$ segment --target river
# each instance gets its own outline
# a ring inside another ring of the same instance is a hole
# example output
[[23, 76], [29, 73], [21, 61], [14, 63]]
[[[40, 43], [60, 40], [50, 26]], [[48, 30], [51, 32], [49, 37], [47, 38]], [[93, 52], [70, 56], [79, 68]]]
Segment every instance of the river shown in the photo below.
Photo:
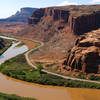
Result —
[[[40, 85], [32, 84], [27, 82], [21, 81], [14, 79], [8, 77], [0, 73], [0, 92], [8, 93], [12, 94], [16, 94], [22, 96], [29, 97], [33, 97], [38, 99], [39, 100], [67, 100], [65, 99], [69, 100], [70, 98], [66, 89], [59, 88], [53, 87], [44, 86]], [[7, 60], [18, 55], [23, 53], [27, 51], [28, 51], [28, 49], [26, 45], [24, 45], [20, 47], [16, 48], [16, 46], [21, 42], [17, 42], [17, 43], [12, 44], [12, 46], [0, 56], [0, 63], [2, 63]], [[16, 40], [16, 39], [3, 36], [0, 36], [0, 38], [15, 40]]]
[[16, 94], [22, 96], [29, 97], [33, 97], [38, 99], [39, 100], [70, 100], [69, 94], [68, 93], [66, 89], [64, 88], [58, 88], [60, 87], [56, 88], [58, 87], [47, 86], [39, 85], [26, 82], [17, 80], [12, 78], [6, 77], [5, 75], [1, 74], [0, 75], [0, 92], [2, 92], [12, 94]]
[[[88, 89], [70, 88], [60, 87], [52, 86], [48, 86], [40, 85], [32, 83], [22, 81], [11, 78], [8, 77], [0, 73], [0, 92], [6, 93], [9, 94], [16, 94], [20, 96], [28, 97], [32, 97], [37, 99], [40, 100], [100, 100], [100, 90], [92, 89]], [[4, 58], [9, 59], [12, 57], [10, 55], [10, 58], [8, 57], [9, 55], [13, 54], [12, 58], [13, 57], [17, 55], [15, 55], [16, 50], [14, 50], [17, 48], [14, 48], [15, 46], [15, 44], [9, 48], [1, 57], [0, 59]], [[17, 49], [18, 51], [16, 52], [20, 52], [16, 54], [23, 53], [22, 50], [23, 49], [19, 50], [18, 49], [18, 47]], [[24, 49], [26, 50], [23, 52], [25, 52], [29, 49]], [[12, 48], [14, 49], [9, 49]], [[26, 45], [25, 47], [26, 48]]]
[[[14, 43], [11, 45], [12, 46], [8, 48], [0, 57], [0, 64], [7, 60], [12, 58], [20, 54], [24, 53], [29, 50], [27, 46], [25, 45], [19, 46], [21, 47], [15, 47], [21, 43], [22, 42], [15, 42], [17, 43]], [[18, 40], [16, 39], [3, 36], [0, 36], [0, 38], [14, 40]]]

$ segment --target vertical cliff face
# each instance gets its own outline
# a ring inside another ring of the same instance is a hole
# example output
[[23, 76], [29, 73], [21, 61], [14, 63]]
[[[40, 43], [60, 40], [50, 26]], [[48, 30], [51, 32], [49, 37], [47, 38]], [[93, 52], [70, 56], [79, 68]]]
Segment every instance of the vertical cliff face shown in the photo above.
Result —
[[87, 15], [83, 15], [73, 19], [71, 23], [73, 23], [72, 27], [71, 27], [74, 32], [75, 33], [79, 35], [79, 34], [83, 34], [83, 33], [91, 31], [91, 30], [100, 28], [100, 11], [96, 12], [95, 12], [91, 14]]
[[42, 22], [43, 18], [50, 17], [48, 20], [56, 21], [61, 20], [64, 22], [62, 23], [67, 23], [68, 21], [69, 15], [69, 11], [66, 11], [52, 8], [43, 8], [36, 10], [33, 14], [29, 19], [29, 24], [36, 24], [41, 20]]
[[39, 9], [37, 10], [36, 10], [32, 16], [32, 17], [29, 18], [28, 21], [29, 24], [37, 24], [41, 19], [44, 15], [44, 9]]
[[94, 29], [96, 29], [100, 27], [100, 11], [96, 11], [95, 13], [95, 11], [89, 14], [82, 14], [78, 16], [76, 16], [77, 14], [77, 11], [75, 16], [75, 13], [74, 16], [70, 10], [63, 10], [55, 8], [42, 8], [44, 9], [39, 9], [35, 11], [31, 17], [29, 19], [29, 24], [36, 24], [44, 20], [45, 21], [49, 22], [52, 21], [50, 22], [55, 21], [55, 22], [58, 21], [60, 22], [60, 24], [68, 25], [66, 26], [70, 28], [70, 31], [68, 30], [70, 32], [72, 32], [76, 34], [77, 35], [84, 34], [82, 33], [88, 32]]
[[68, 34], [70, 29], [68, 25], [69, 23], [70, 12], [66, 10], [67, 11], [53, 8], [42, 8], [37, 10], [33, 13], [33, 15], [29, 18], [28, 22], [30, 26], [31, 25], [33, 26], [32, 30], [33, 29], [32, 31], [34, 31], [33, 36], [33, 38], [38, 38], [46, 42], [47, 42], [52, 38], [53, 38], [54, 35], [61, 33], [63, 34], [64, 33], [65, 35], [66, 31]]
[[82, 36], [79, 38], [77, 40], [74, 46], [68, 54], [66, 59], [64, 63], [66, 65], [67, 65], [66, 69], [69, 69], [69, 66], [71, 70], [75, 70], [76, 69], [84, 73], [93, 73], [97, 74], [98, 72], [100, 75], [100, 33], [99, 35], [100, 30], [96, 31], [98, 32], [93, 32], [89, 33], [86, 35]]
[[[36, 10], [29, 19], [28, 21], [29, 25], [25, 30], [18, 34], [19, 35], [28, 37], [32, 39], [36, 39], [45, 43], [44, 47], [41, 48], [41, 52], [38, 51], [38, 54], [36, 54], [35, 58], [37, 58], [41, 57], [42, 59], [46, 57], [46, 59], [51, 57], [54, 61], [57, 58], [62, 59], [60, 58], [64, 58], [66, 51], [73, 47], [75, 40], [78, 36], [85, 33], [98, 28], [100, 27], [100, 6], [69, 6], [65, 7], [58, 7], [44, 8]], [[75, 62], [74, 59], [73, 62]], [[49, 56], [47, 55], [50, 54]], [[54, 55], [54, 60], [53, 58]], [[55, 56], [56, 55], [58, 56]], [[33, 59], [33, 56], [32, 57]], [[79, 60], [80, 62], [80, 59]], [[70, 62], [69, 63], [70, 65]]]

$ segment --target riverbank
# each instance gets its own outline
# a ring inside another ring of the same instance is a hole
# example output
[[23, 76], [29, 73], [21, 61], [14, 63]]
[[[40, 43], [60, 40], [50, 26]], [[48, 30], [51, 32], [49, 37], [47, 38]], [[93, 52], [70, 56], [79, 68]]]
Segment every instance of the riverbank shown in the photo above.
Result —
[[[72, 99], [73, 100], [75, 100], [73, 96], [73, 93], [72, 92], [68, 91], [68, 88], [60, 87], [54, 87], [52, 86], [48, 87], [50, 86], [37, 85], [33, 83], [30, 83], [30, 82], [26, 84], [32, 84], [29, 86], [30, 85], [25, 85], [26, 82], [24, 82], [25, 80], [23, 82], [18, 80], [17, 81], [16, 83], [15, 80], [15, 79], [7, 77], [3, 75], [0, 75], [1, 76], [0, 79], [1, 79], [0, 83], [1, 85], [0, 90], [1, 92], [10, 93], [12, 94], [13, 93], [21, 96], [34, 97], [38, 99], [39, 100], [57, 100], [55, 99], [60, 100], [71, 100], [70, 98], [70, 94]], [[28, 67], [29, 69], [27, 71], [33, 72], [32, 70], [34, 70], [31, 66], [27, 65], [29, 66], [25, 67], [26, 64], [22, 67], [26, 68]], [[16, 71], [16, 68], [11, 67], [13, 68], [9, 69], [11, 70], [11, 74], [10, 72], [9, 74], [13, 75], [12, 72]], [[30, 73], [29, 75], [29, 72], [28, 72], [29, 76], [27, 77], [28, 79], [30, 75], [31, 76], [31, 79], [32, 77], [33, 79], [36, 75], [37, 72], [35, 72], [34, 77], [32, 76], [31, 75], [34, 73]], [[92, 91], [91, 93], [94, 93], [93, 91], [94, 91], [94, 89], [92, 90], [93, 89], [89, 90], [91, 89], [84, 89], [88, 91]], [[82, 93], [78, 92], [79, 93], [73, 92], [76, 93], [76, 96], [78, 99], [78, 94], [79, 94], [82, 95], [83, 95]], [[61, 82], [56, 80], [57, 78], [58, 80], [58, 77], [54, 77], [54, 81], [55, 79], [58, 84], [59, 83]], [[66, 81], [70, 81], [68, 84], [70, 85], [70, 87], [71, 87], [71, 85], [70, 83], [72, 82], [70, 80], [66, 80]], [[95, 90], [95, 94], [98, 92], [99, 93], [100, 93], [99, 89], [97, 92]], [[19, 58], [17, 59], [14, 58], [16, 62]], [[19, 67], [20, 70], [20, 66], [18, 64], [17, 68]], [[80, 89], [76, 88], [76, 90], [74, 91], [76, 91]], [[74, 83], [77, 83], [77, 81], [74, 81]], [[16, 63], [13, 63], [13, 67], [15, 64]], [[20, 63], [20, 65], [22, 65], [24, 64]], [[88, 95], [84, 93], [87, 97]], [[78, 100], [83, 100], [82, 98]], [[20, 74], [17, 76], [20, 77]], [[62, 84], [64, 85], [64, 81], [63, 82]], [[93, 88], [93, 85], [90, 86]], [[26, 72], [22, 70], [24, 73]], [[90, 96], [87, 98], [91, 98]], [[11, 63], [14, 61], [9, 62]], [[45, 74], [46, 76], [46, 73], [42, 73]], [[24, 58], [25, 57], [21, 56], [22, 57]], [[20, 59], [22, 60], [22, 58], [20, 58]], [[79, 84], [78, 84], [76, 85], [81, 85]], [[99, 100], [100, 98], [98, 99], [96, 100]], [[44, 77], [43, 80], [45, 79]], [[87, 86], [89, 85], [88, 83]], [[19, 61], [21, 62], [23, 61], [21, 61]], [[22, 78], [21, 80], [23, 80]], [[62, 79], [64, 80], [66, 79]], [[72, 89], [72, 88], [69, 88], [71, 89]], [[82, 90], [84, 90], [83, 88]], [[51, 87], [53, 88], [50, 88]]]
[[[46, 87], [40, 88], [40, 86], [27, 85], [23, 83], [17, 82], [17, 83], [11, 79], [11, 83], [9, 78], [9, 80], [7, 80], [8, 78], [7, 76], [7, 79], [6, 79], [4, 75], [0, 74], [0, 91], [5, 93], [16, 94], [21, 96], [30, 97], [34, 98], [34, 97], [38, 99], [39, 100], [49, 100], [49, 98], [53, 100], [57, 100], [56, 99], [58, 96], [58, 100], [67, 100], [65, 99], [70, 97], [69, 96], [66, 92], [68, 91], [61, 89], [56, 89], [56, 86], [54, 89], [54, 86], [51, 90], [51, 88], [46, 88], [48, 89], [44, 88]], [[18, 62], [16, 63], [12, 63], [15, 64], [11, 66], [11, 67], [15, 65], [17, 66], [17, 68], [22, 68], [20, 67], [21, 65], [25, 68], [26, 65], [26, 69], [29, 68], [28, 71], [31, 70], [29, 64], [28, 66], [25, 62], [27, 61], [24, 61], [25, 59], [23, 54], [23, 56], [21, 56], [20, 60], [22, 61], [18, 61], [19, 59], [15, 59], [17, 60], [14, 62]], [[32, 45], [33, 46], [37, 47], [39, 45], [33, 45], [33, 41], [32, 43], [31, 41]], [[25, 64], [23, 64], [19, 62], [23, 62]], [[12, 69], [13, 71], [16, 70], [16, 67], [14, 70]], [[10, 64], [13, 62], [10, 60], [11, 61]], [[28, 41], [26, 40], [25, 40], [26, 42]], [[38, 93], [36, 92], [37, 90], [38, 92]], [[24, 60], [23, 61], [23, 58], [24, 58], [24, 59]], [[46, 95], [47, 97], [44, 96]], [[14, 78], [13, 80], [15, 80]], [[68, 100], [70, 100], [69, 98]], [[18, 72], [18, 69], [17, 70]]]
[[72, 100], [70, 99], [70, 95], [67, 91], [66, 88], [62, 87], [52, 86], [41, 85], [29, 82], [18, 80], [14, 78], [8, 77], [7, 76], [0, 73], [0, 92], [6, 93], [9, 94], [15, 94], [21, 96], [33, 98], [36, 98], [38, 100], [64, 100], [68, 99], [66, 100]]
[[[95, 83], [83, 82], [76, 80], [65, 79], [55, 75], [49, 74], [46, 73], [48, 72], [42, 72], [41, 70], [41, 74], [37, 69], [32, 68], [32, 66], [31, 66], [27, 63], [26, 59], [23, 54], [22, 54], [18, 56], [9, 60], [8, 60], [0, 66], [0, 71], [5, 74], [11, 77], [26, 81], [30, 82], [34, 82], [40, 84], [47, 85], [60, 86], [71, 87], [86, 88], [93, 88], [100, 89], [100, 84]], [[28, 45], [29, 44], [30, 44], [29, 47], [31, 51], [32, 49], [35, 50], [33, 48], [37, 46], [36, 41], [34, 44], [33, 41], [31, 41], [27, 39], [23, 39], [19, 40], [21, 41]]]
[[12, 95], [8, 94], [0, 93], [0, 100], [35, 100], [37, 99], [29, 98], [21, 97], [16, 95]]
[[23, 54], [19, 55], [9, 60], [5, 61], [5, 63], [3, 63], [0, 67], [0, 72], [1, 72], [6, 75], [11, 77], [14, 78], [29, 82], [32, 82], [44, 85], [49, 85], [58, 86], [71, 87], [86, 88], [93, 88], [100, 89], [100, 84], [85, 82], [83, 82], [71, 80], [66, 79], [66, 80], [57, 76], [52, 75], [42, 72], [38, 71], [38, 69], [35, 69], [28, 65], [26, 60]]

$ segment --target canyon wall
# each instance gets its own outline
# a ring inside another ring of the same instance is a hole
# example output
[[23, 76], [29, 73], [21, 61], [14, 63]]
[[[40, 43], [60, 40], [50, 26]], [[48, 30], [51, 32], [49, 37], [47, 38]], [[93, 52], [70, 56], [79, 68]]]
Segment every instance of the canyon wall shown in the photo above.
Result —
[[68, 21], [69, 15], [69, 11], [66, 11], [52, 8], [43, 8], [36, 10], [33, 14], [29, 19], [29, 24], [36, 24], [41, 20], [42, 20], [43, 17], [51, 17], [52, 19], [52, 21], [63, 20], [63, 23], [67, 23]]
[[96, 29], [100, 28], [100, 11], [96, 11], [98, 12], [94, 12], [92, 13], [87, 15], [83, 15], [78, 17], [72, 20], [74, 21], [73, 22], [72, 21], [73, 25], [71, 28], [73, 29], [74, 33], [78, 34], [82, 34], [90, 31]]
[[98, 32], [91, 32], [78, 38], [75, 43], [74, 47], [70, 50], [65, 61], [64, 62], [65, 66], [66, 64], [66, 69], [69, 70], [69, 69], [72, 70], [76, 70], [74, 71], [79, 70], [80, 72], [87, 73], [91, 73], [100, 74], [100, 30], [96, 31]]
[[[97, 38], [95, 37], [93, 41], [88, 43], [88, 42], [81, 44], [82, 40], [81, 39], [77, 40], [79, 41], [74, 47], [75, 40], [81, 35], [83, 35], [87, 32], [100, 28], [100, 5], [81, 5], [79, 6], [71, 6], [57, 7], [53, 7], [37, 9], [28, 20], [28, 22], [29, 26], [22, 31], [17, 34], [17, 35], [22, 36], [26, 36], [24, 37], [29, 38], [37, 40], [44, 42], [44, 46], [36, 52], [31, 55], [31, 59], [42, 60], [47, 61], [57, 62], [61, 64], [63, 61], [65, 57], [67, 57], [64, 63], [66, 67], [66, 71], [67, 70], [71, 69], [72, 70], [76, 69], [81, 71], [84, 73], [99, 73], [99, 64], [97, 59], [99, 58], [99, 49], [97, 45], [98, 43], [95, 46], [94, 40]], [[69, 54], [66, 56], [67, 52]], [[70, 51], [69, 53], [66, 51]], [[84, 39], [83, 36], [82, 39]], [[71, 48], [71, 52], [70, 50]]]
[[[29, 19], [29, 21], [28, 19], [29, 24], [36, 24], [43, 20], [45, 19], [43, 18], [47, 19], [48, 16], [48, 22], [49, 20], [52, 21], [60, 21], [60, 24], [63, 24], [68, 25], [66, 26], [70, 28], [70, 31], [68, 30], [70, 32], [72, 32], [76, 34], [77, 35], [84, 34], [82, 33], [88, 32], [94, 29], [100, 28], [100, 11], [96, 11], [95, 13], [95, 11], [91, 13], [87, 14], [82, 14], [78, 16], [75, 16], [77, 15], [77, 11], [76, 11], [76, 15], [72, 13], [72, 11], [68, 10], [64, 10], [56, 8], [44, 8], [36, 10], [33, 14]], [[59, 29], [61, 29], [64, 27], [59, 27]]]

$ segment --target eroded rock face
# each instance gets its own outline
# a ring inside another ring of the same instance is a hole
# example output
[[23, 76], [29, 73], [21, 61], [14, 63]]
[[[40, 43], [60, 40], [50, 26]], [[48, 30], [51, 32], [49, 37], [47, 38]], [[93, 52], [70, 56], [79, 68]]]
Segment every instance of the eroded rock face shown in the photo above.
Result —
[[33, 14], [29, 19], [29, 24], [37, 24], [40, 20], [44, 19], [41, 17], [51, 17], [48, 19], [52, 19], [52, 21], [62, 20], [63, 23], [67, 23], [68, 21], [69, 15], [69, 11], [61, 10], [53, 8], [42, 8], [37, 10], [33, 13]]
[[92, 13], [87, 15], [83, 15], [78, 17], [72, 20], [74, 21], [72, 22], [73, 24], [72, 28], [74, 32], [75, 33], [79, 35], [79, 34], [83, 34], [83, 33], [91, 31], [91, 30], [100, 28], [100, 11], [96, 11], [98, 12], [94, 12]]
[[[36, 10], [30, 18], [29, 17], [28, 23], [31, 24], [36, 24], [43, 21], [47, 21], [47, 18], [50, 23], [54, 21], [59, 21], [61, 25], [62, 23], [71, 29], [69, 30], [71, 31], [67, 30], [67, 31], [75, 33], [77, 35], [79, 35], [90, 31], [94, 29], [100, 28], [100, 11], [95, 11], [87, 14], [86, 12], [86, 14], [84, 13], [77, 16], [76, 16], [79, 12], [79, 11], [75, 13], [75, 11], [72, 11], [68, 9], [63, 10], [59, 8], [59, 9], [55, 7], [53, 8], [43, 8]], [[72, 13], [74, 12], [75, 14]]]
[[31, 24], [37, 24], [43, 16], [44, 14], [44, 9], [39, 9], [37, 10], [36, 10], [32, 16], [32, 17], [29, 18], [28, 23]]
[[[55, 60], [55, 56], [57, 54], [56, 58], [61, 60], [62, 59], [65, 57], [66, 51], [73, 47], [75, 40], [80, 34], [84, 34], [86, 32], [91, 31], [95, 28], [99, 28], [100, 23], [99, 19], [100, 15], [100, 5], [90, 6], [89, 5], [85, 6], [84, 5], [82, 6], [70, 6], [58, 7], [54, 7], [44, 8], [36, 10], [33, 14], [29, 19], [29, 26], [23, 30], [19, 33], [16, 35], [20, 36], [24, 36], [24, 37], [33, 39], [38, 40], [44, 42], [45, 45], [41, 48], [41, 53], [39, 50], [37, 55], [35, 52], [36, 56], [33, 55], [32, 57], [39, 58], [39, 57], [43, 59], [47, 58], [46, 59], [50, 57], [50, 58], [54, 58], [53, 60]], [[49, 56], [45, 56], [43, 55], [47, 55], [50, 54]], [[85, 44], [81, 44], [79, 45], [83, 45]], [[90, 42], [89, 44], [91, 45]], [[42, 54], [42, 58], [41, 56]], [[53, 55], [54, 57], [52, 57]], [[51, 54], [51, 57], [50, 56]]]
[[77, 40], [74, 47], [69, 51], [67, 58], [64, 62], [65, 65], [67, 65], [66, 69], [70, 67], [71, 70], [73, 70], [77, 69], [83, 72], [84, 73], [100, 73], [100, 34], [98, 33], [91, 33], [93, 32], [87, 34], [83, 36], [82, 36], [79, 38]]

